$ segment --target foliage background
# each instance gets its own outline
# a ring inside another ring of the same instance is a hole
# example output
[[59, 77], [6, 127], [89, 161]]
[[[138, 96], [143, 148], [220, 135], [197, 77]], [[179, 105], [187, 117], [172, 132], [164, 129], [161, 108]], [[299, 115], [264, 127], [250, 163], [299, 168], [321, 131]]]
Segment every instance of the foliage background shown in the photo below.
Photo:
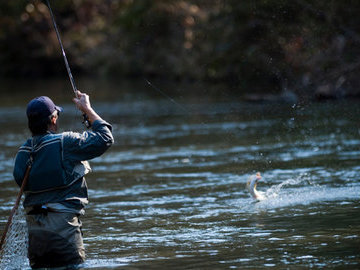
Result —
[[[94, 76], [135, 78], [147, 75], [173, 81], [223, 83], [238, 93], [262, 93], [269, 94], [290, 92], [299, 96], [326, 98], [354, 97], [359, 95], [360, 41], [359, 26], [360, 1], [310, 0], [261, 0], [249, 1], [227, 0], [120, 0], [53, 0], [51, 2], [72, 69], [81, 74]], [[64, 67], [48, 10], [44, 2], [37, 0], [0, 1], [0, 77], [32, 77], [39, 78], [63, 74]]]

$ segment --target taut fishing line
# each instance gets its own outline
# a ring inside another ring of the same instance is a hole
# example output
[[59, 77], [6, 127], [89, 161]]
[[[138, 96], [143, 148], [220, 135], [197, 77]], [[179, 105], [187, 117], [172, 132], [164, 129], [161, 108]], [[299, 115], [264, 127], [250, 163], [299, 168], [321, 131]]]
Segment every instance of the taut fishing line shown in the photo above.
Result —
[[176, 105], [184, 111], [184, 112], [189, 113], [187, 109], [182, 105], [177, 102], [163, 91], [161, 90], [150, 82], [150, 81], [145, 78], [144, 79], [148, 85], [152, 87], [153, 89], [157, 91], [172, 102], [172, 103]]

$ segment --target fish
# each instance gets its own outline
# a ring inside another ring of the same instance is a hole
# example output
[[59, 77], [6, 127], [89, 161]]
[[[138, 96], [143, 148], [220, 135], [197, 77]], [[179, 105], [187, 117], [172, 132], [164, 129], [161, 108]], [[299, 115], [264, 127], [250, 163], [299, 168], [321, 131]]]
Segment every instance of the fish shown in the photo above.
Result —
[[252, 197], [253, 198], [258, 201], [266, 200], [267, 198], [265, 192], [259, 191], [256, 188], [259, 180], [262, 178], [260, 172], [257, 172], [255, 175], [251, 175], [248, 179], [246, 186], [249, 192]]

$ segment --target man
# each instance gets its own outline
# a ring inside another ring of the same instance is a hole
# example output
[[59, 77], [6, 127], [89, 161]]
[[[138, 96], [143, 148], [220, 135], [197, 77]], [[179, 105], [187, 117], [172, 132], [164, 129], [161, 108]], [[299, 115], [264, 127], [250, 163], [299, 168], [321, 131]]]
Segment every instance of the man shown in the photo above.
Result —
[[42, 96], [30, 101], [27, 108], [28, 125], [32, 135], [19, 150], [15, 160], [14, 177], [18, 185], [22, 183], [28, 164], [32, 165], [24, 193], [25, 193], [24, 205], [29, 237], [28, 257], [32, 268], [64, 267], [60, 269], [71, 269], [85, 260], [85, 254], [81, 229], [82, 225], [79, 216], [84, 213], [84, 207], [88, 202], [88, 195], [87, 186], [84, 176], [91, 170], [86, 160], [100, 156], [113, 144], [112, 127], [99, 116], [91, 107], [88, 95], [77, 91], [77, 97], [73, 100], [77, 107], [87, 116], [93, 130], [81, 133], [69, 132], [57, 133], [59, 113], [63, 111], [61, 107], [56, 106], [50, 98]]

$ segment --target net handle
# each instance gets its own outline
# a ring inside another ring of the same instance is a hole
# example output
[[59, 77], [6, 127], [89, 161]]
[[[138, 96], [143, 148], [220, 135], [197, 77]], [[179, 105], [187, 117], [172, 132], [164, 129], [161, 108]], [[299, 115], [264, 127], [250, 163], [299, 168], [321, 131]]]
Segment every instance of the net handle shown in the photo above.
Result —
[[19, 193], [18, 193], [16, 201], [14, 207], [13, 207], [9, 217], [3, 233], [2, 236], [0, 244], [0, 256], [2, 256], [3, 252], [3, 247], [5, 242], [6, 236], [12, 222], [13, 218], [14, 215], [19, 206], [20, 201], [25, 187], [27, 183], [28, 178], [30, 173], [31, 165], [28, 165], [22, 183]]

